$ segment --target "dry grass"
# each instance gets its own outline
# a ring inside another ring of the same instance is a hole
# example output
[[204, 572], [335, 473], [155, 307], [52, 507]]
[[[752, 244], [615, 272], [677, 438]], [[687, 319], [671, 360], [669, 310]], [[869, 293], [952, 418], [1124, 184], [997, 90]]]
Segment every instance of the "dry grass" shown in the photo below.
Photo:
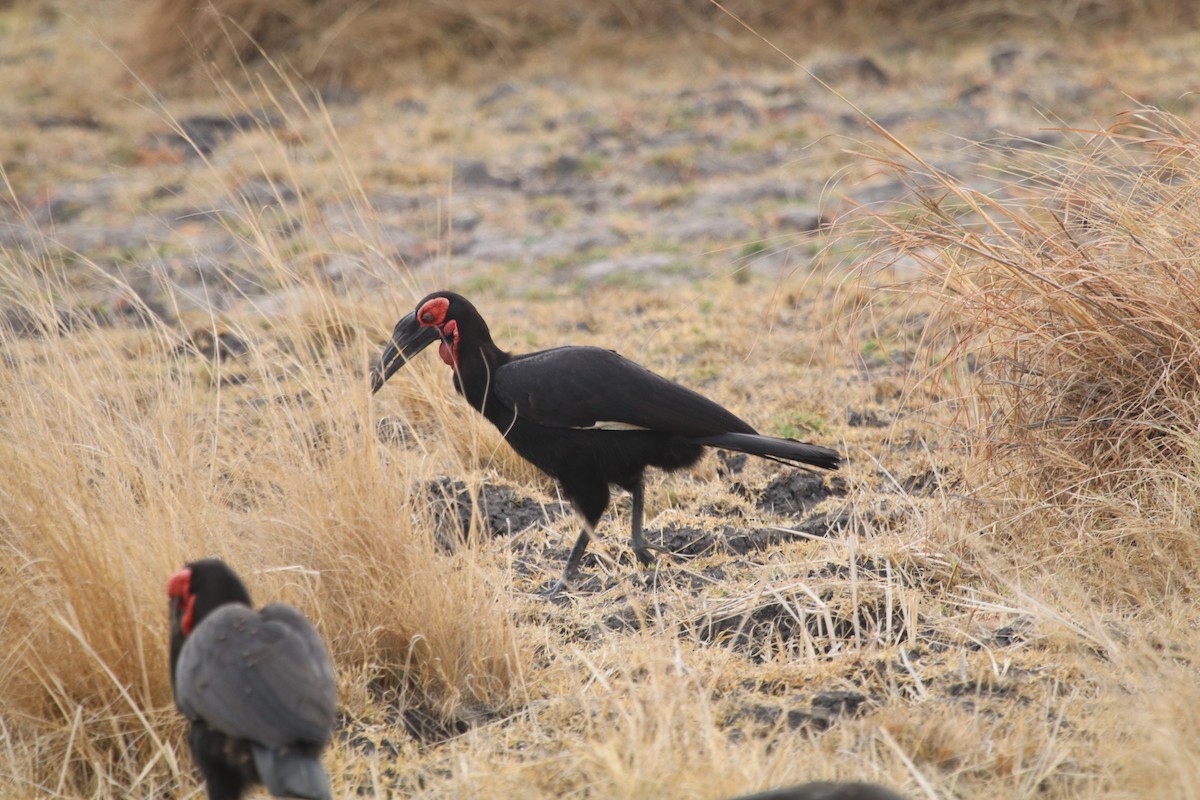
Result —
[[[668, 292], [603, 286], [523, 293], [508, 274], [442, 272], [448, 282], [507, 287], [476, 299], [514, 350], [572, 342], [611, 345], [722, 400], [763, 427], [793, 423], [798, 408], [850, 457], [846, 494], [817, 509], [841, 514], [833, 536], [787, 542], [741, 556], [708, 551], [650, 577], [634, 573], [622, 542], [612, 564], [588, 564], [595, 588], [560, 606], [531, 597], [557, 570], [576, 526], [569, 517], [512, 536], [450, 548], [427, 484], [443, 474], [549, 501], [554, 491], [455, 398], [436, 359], [404, 369], [377, 399], [368, 395], [364, 369], [398, 314], [427, 289], [387, 255], [359, 176], [328, 117], [295, 93], [226, 98], [231, 112], [269, 108], [288, 123], [246, 136], [240, 150], [194, 167], [198, 207], [224, 207], [248, 274], [230, 274], [228, 310], [169, 322], [87, 324], [99, 284], [139, 303], [121, 268], [51, 246], [0, 252], [0, 305], [29, 325], [0, 333], [0, 793], [7, 797], [194, 797], [197, 787], [167, 684], [164, 580], [185, 560], [215, 553], [233, 562], [259, 601], [288, 600], [313, 617], [332, 647], [344, 719], [328, 759], [338, 796], [716, 798], [818, 778], [878, 780], [915, 797], [1198, 798], [1195, 715], [1196, 423], [1195, 278], [1196, 133], [1177, 117], [1148, 113], [1032, 168], [1013, 154], [1023, 200], [999, 204], [913, 160], [892, 162], [932, 191], [934, 213], [875, 220], [877, 240], [924, 265], [937, 280], [899, 287], [918, 307], [836, 273], [767, 280], [724, 273]], [[793, 528], [733, 491], [712, 457], [695, 470], [649, 486], [650, 529]], [[299, 249], [270, 209], [240, 193], [248, 175], [287, 183], [303, 196], [293, 205], [307, 246]], [[333, 249], [366, 265], [358, 277], [333, 286], [313, 267]], [[813, 700], [830, 690], [862, 693], [861, 713], [822, 718]], [[329, 197], [346, 202], [362, 225], [328, 231], [312, 208]], [[216, 332], [235, 335], [248, 351], [225, 359], [204, 348]], [[774, 465], [753, 463], [736, 479], [756, 492], [778, 474]], [[933, 373], [919, 382], [904, 355], [925, 341]], [[824, 328], [845, 314], [855, 352], [848, 354]], [[850, 426], [849, 408], [879, 412], [888, 427]], [[616, 502], [604, 530], [626, 531], [627, 506]], [[376, 423], [386, 415], [403, 436], [381, 440]], [[238, 294], [243, 277], [271, 292]], [[747, 336], [745, 309], [758, 309]]]
[[[361, 369], [367, 353], [361, 340], [340, 349], [324, 349], [300, 314], [254, 351], [248, 370], [269, 392], [251, 397], [229, 385], [225, 366], [181, 353], [173, 332], [160, 328], [134, 332], [89, 331], [57, 336], [53, 309], [34, 299], [52, 333], [32, 341], [4, 341], [10, 363], [0, 439], [6, 469], [0, 481], [4, 551], [4, 704], [25, 763], [18, 774], [39, 793], [154, 791], [176, 785], [181, 773], [174, 754], [180, 732], [166, 678], [162, 583], [173, 567], [204, 554], [220, 554], [238, 567], [259, 599], [289, 599], [315, 618], [339, 664], [353, 665], [353, 679], [445, 720], [506, 707], [525, 653], [511, 621], [504, 584], [460, 556], [440, 552], [420, 483], [429, 454], [398, 462], [377, 446]], [[33, 289], [24, 266], [3, 276], [6, 294]], [[54, 279], [36, 290], [56, 294], [69, 290]]]
[[624, 0], [620, 2], [521, 3], [510, 0], [460, 0], [452, 3], [423, 1], [368, 3], [319, 2], [301, 3], [290, 0], [152, 0], [144, 3], [128, 53], [134, 72], [158, 84], [180, 82], [207, 87], [211, 68], [232, 75], [266, 57], [321, 85], [393, 86], [424, 74], [444, 75], [514, 63], [548, 49], [566, 48], [574, 58], [623, 57], [640, 39], [661, 50], [664, 37], [688, 48], [717, 48], [736, 54], [761, 53], [733, 16], [755, 29], [805, 43], [811, 30], [820, 30], [851, 43], [869, 41], [878, 34], [894, 35], [900, 31], [923, 38], [945, 34], [995, 36], [998, 30], [1066, 30], [1104, 26], [1185, 25], [1196, 18], [1194, 8], [1184, 1], [1148, 4], [1127, 0], [1037, 2], [1033, 0], [963, 4], [934, 0], [917, 2], [756, 0], [718, 5], [704, 0]]
[[930, 269], [936, 314], [928, 323], [934, 366], [946, 389], [969, 388], [960, 409], [986, 480], [976, 487], [984, 495], [998, 494], [1012, 510], [1005, 523], [1022, 528], [1021, 547], [1038, 547], [1026, 528], [1031, 519], [1056, 519], [1036, 555], [1086, 580], [1093, 589], [1143, 602], [1188, 588], [1200, 561], [1192, 512], [1197, 496], [1200, 365], [1199, 263], [1194, 250], [1200, 219], [1193, 211], [1200, 184], [1200, 142], [1195, 129], [1179, 117], [1150, 110], [1129, 114], [1112, 129], [1089, 136], [1081, 146], [1023, 168], [1015, 191], [1027, 199], [1000, 204], [918, 164], [908, 170], [930, 178], [922, 190], [931, 213], [892, 229], [899, 251]]
[[930, 313], [924, 334], [926, 387], [957, 411], [952, 423], [970, 449], [952, 502], [945, 509], [934, 538], [980, 571], [969, 595], [1001, 597], [1004, 605], [1025, 609], [1065, 641], [1103, 657], [1066, 681], [1063, 688], [1091, 684], [1098, 692], [1087, 701], [1087, 718], [1106, 723], [1094, 739], [1108, 766], [1074, 789], [1084, 796], [1198, 796], [1190, 748], [1195, 732], [1184, 672], [1192, 670], [1200, 531], [1196, 526], [1200, 445], [1200, 371], [1197, 239], [1200, 229], [1195, 200], [1200, 189], [1200, 132], [1186, 120], [1154, 108], [1124, 114], [1111, 129], [1076, 133], [1076, 143], [1034, 160], [1013, 154], [1008, 200], [998, 201], [937, 170], [897, 141], [885, 161], [912, 183], [919, 204], [905, 214], [871, 221], [888, 243], [880, 261], [921, 266], [925, 276], [895, 287]]
[[[183, 330], [147, 311], [145, 327], [91, 325], [79, 276], [91, 275], [140, 305], [137, 292], [96, 262], [10, 250], [0, 256], [0, 290], [12, 324], [0, 326], [7, 389], [0, 403], [2, 585], [0, 596], [6, 653], [0, 662], [7, 766], [14, 790], [30, 796], [173, 794], [192, 781], [167, 678], [163, 580], [187, 560], [211, 554], [224, 557], [241, 572], [258, 601], [289, 600], [314, 618], [342, 670], [340, 688], [348, 706], [367, 696], [395, 722], [402, 709], [446, 725], [509, 709], [529, 652], [515, 628], [507, 580], [439, 542], [424, 482], [447, 473], [480, 476], [460, 455], [478, 451], [479, 428], [457, 424], [445, 383], [412, 383], [404, 420], [410, 432], [443, 428], [454, 436], [410, 441], [411, 452], [380, 447], [364, 374], [393, 310], [413, 302], [399, 275], [387, 303], [360, 308], [284, 261], [268, 219], [243, 204], [243, 244], [263, 265], [256, 279], [292, 297], [288, 315], [268, 315], [247, 298], [245, 312], [192, 321]], [[220, 336], [243, 342], [248, 352], [234, 360], [211, 345]]]

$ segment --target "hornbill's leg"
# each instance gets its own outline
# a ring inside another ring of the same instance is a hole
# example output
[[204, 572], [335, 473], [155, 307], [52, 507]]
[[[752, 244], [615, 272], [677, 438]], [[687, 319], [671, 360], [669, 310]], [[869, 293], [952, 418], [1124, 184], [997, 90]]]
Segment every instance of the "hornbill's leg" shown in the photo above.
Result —
[[667, 548], [649, 543], [645, 538], [643, 532], [644, 495], [643, 482], [640, 478], [628, 488], [632, 496], [631, 518], [632, 522], [632, 547], [640, 563], [644, 566], [650, 566], [655, 560], [651, 550], [666, 554], [671, 553]]
[[546, 593], [546, 598], [551, 598], [568, 588], [569, 584], [573, 578], [586, 551], [594, 528], [586, 522], [571, 550], [561, 578], [554, 583]]

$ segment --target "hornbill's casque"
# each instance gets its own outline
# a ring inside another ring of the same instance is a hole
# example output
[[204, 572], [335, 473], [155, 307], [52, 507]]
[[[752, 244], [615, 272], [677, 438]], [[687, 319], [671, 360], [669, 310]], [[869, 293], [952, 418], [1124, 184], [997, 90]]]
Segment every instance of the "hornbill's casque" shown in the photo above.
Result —
[[261, 782], [274, 796], [331, 800], [331, 784], [318, 758], [330, 741], [337, 705], [333, 669], [325, 646], [313, 625], [291, 606], [273, 603], [255, 613], [243, 582], [220, 559], [205, 559], [188, 564], [170, 579], [170, 669], [177, 708], [190, 721], [189, 742], [193, 757], [204, 778], [209, 800], [237, 800], [251, 787]]
[[662, 550], [647, 542], [643, 534], [643, 472], [648, 465], [671, 471], [696, 464], [706, 447], [718, 447], [791, 463], [838, 469], [841, 455], [834, 450], [789, 439], [759, 435], [751, 426], [721, 406], [606, 349], [570, 345], [520, 356], [507, 353], [495, 345], [485, 320], [465, 297], [445, 291], [430, 294], [396, 324], [392, 336], [371, 375], [372, 391], [377, 392], [391, 375], [427, 346], [438, 341], [441, 359], [454, 370], [454, 387], [478, 411], [491, 421], [517, 453], [556, 480], [585, 523], [570, 553], [563, 575], [551, 593], [564, 588], [573, 576], [610, 498], [610, 485], [619, 486], [632, 494], [632, 547], [642, 564], [653, 563], [652, 550]]

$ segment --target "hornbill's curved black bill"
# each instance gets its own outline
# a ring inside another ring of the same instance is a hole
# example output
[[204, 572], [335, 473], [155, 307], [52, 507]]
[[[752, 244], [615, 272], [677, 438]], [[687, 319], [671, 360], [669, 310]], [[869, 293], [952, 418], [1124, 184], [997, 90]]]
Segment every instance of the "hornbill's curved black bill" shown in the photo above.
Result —
[[377, 392], [391, 375], [401, 368], [410, 359], [441, 338], [436, 328], [429, 326], [423, 326], [418, 322], [415, 311], [403, 317], [396, 325], [389, 342], [381, 355], [378, 363], [370, 372], [372, 394]]

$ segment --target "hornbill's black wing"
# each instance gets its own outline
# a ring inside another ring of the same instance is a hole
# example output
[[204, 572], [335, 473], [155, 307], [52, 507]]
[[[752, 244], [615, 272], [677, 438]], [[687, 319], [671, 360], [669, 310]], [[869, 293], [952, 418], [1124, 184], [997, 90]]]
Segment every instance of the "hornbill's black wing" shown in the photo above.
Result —
[[494, 379], [496, 395], [515, 409], [518, 417], [549, 427], [616, 430], [641, 429], [699, 437], [733, 432], [754, 434], [753, 428], [726, 409], [701, 395], [656, 374], [610, 350], [591, 347], [568, 346], [517, 357], [498, 369]]
[[336, 692], [330, 659], [316, 629], [297, 610], [282, 604], [267, 605], [259, 613], [242, 604], [226, 604], [209, 615], [188, 638], [181, 652], [175, 676], [177, 705], [188, 719], [204, 721], [208, 726], [223, 733], [274, 748], [300, 742], [327, 743], [336, 713]]

